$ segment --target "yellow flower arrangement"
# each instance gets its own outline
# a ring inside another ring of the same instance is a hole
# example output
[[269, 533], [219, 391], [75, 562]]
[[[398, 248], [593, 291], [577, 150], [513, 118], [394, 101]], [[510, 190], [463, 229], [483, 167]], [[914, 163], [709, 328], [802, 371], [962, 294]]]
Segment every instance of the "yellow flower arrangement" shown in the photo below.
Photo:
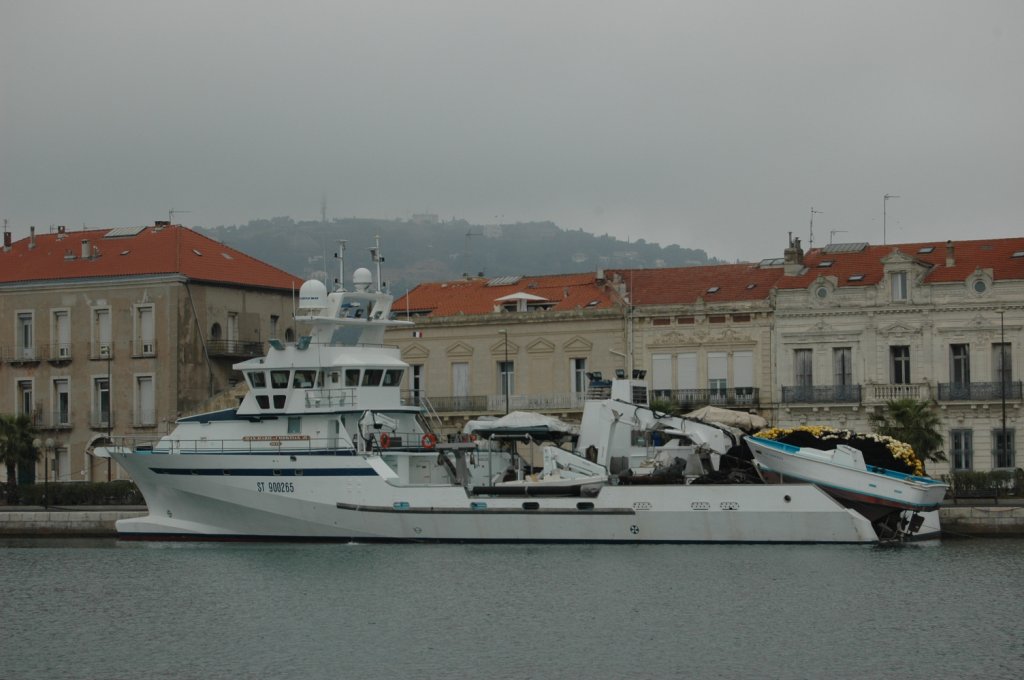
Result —
[[924, 475], [924, 467], [922, 462], [916, 455], [912, 447], [908, 444], [885, 435], [856, 433], [848, 430], [838, 430], [829, 426], [811, 425], [805, 425], [792, 428], [769, 428], [759, 431], [755, 436], [772, 440], [780, 440], [794, 432], [805, 432], [822, 441], [868, 439], [884, 445], [895, 459], [902, 461], [910, 469], [914, 475], [920, 476]]

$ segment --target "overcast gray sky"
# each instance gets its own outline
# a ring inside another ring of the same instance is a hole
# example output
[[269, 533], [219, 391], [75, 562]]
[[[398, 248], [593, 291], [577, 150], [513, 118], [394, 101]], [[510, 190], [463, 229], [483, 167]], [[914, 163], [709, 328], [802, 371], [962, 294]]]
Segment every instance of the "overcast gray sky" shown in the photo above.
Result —
[[900, 195], [888, 202], [887, 242], [1024, 235], [1024, 1], [831, 2], [821, 1], [598, 2], [532, 1], [316, 2], [72, 2], [0, 0], [0, 215], [20, 238], [30, 225], [121, 226], [166, 219], [168, 208], [192, 211], [175, 217], [184, 224], [214, 226], [276, 216], [318, 220], [323, 195], [331, 217], [404, 217], [421, 211], [483, 223], [552, 220], [561, 227], [698, 248], [731, 260], [780, 256], [790, 230], [807, 242], [811, 206], [815, 207], [815, 245], [834, 240], [883, 242], [883, 194]]

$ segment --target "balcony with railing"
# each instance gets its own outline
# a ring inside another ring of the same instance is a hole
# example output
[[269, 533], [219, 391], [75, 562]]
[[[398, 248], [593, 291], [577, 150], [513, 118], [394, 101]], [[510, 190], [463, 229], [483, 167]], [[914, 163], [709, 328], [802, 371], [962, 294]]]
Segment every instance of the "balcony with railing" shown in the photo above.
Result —
[[861, 385], [818, 385], [814, 386], [782, 386], [782, 403], [793, 404], [806, 403], [810, 404], [833, 403], [859, 403], [861, 399]]
[[658, 400], [667, 400], [676, 408], [687, 411], [710, 405], [725, 407], [743, 407], [750, 408], [759, 406], [759, 388], [753, 387], [737, 387], [721, 389], [658, 389], [652, 390], [652, 398]]
[[426, 397], [422, 395], [403, 395], [403, 401], [407, 398], [419, 402], [428, 401], [434, 411], [440, 413], [480, 413], [503, 414], [507, 411], [582, 411], [585, 399], [582, 393], [554, 393], [552, 394], [529, 394], [509, 395], [507, 407], [505, 394], [489, 395], [442, 397]]
[[72, 355], [71, 350], [72, 346], [71, 343], [51, 343], [46, 348], [46, 360], [52, 364], [59, 365], [71, 361]]
[[136, 339], [132, 344], [132, 352], [131, 356], [135, 358], [155, 357], [157, 348], [155, 339], [145, 339], [147, 340]]
[[1022, 381], [1017, 381], [994, 382], [944, 383], [938, 384], [938, 401], [982, 401], [997, 402], [1004, 399], [1011, 400], [1022, 400]]
[[49, 417], [41, 427], [40, 429], [55, 430], [68, 430], [73, 428], [70, 409], [63, 409], [47, 414]]
[[93, 409], [90, 413], [90, 427], [94, 429], [109, 429], [113, 427], [114, 421], [112, 413], [108, 411], [100, 409]]
[[212, 340], [206, 340], [207, 350], [211, 357], [240, 358], [252, 358], [262, 356], [265, 354], [263, 343], [258, 341], [222, 340], [224, 339]]
[[18, 345], [16, 346], [10, 346], [0, 347], [0, 360], [16, 365], [23, 365], [40, 363], [40, 351], [34, 346], [26, 346]]
[[931, 397], [931, 386], [927, 383], [900, 383], [896, 384], [875, 384], [867, 385], [865, 391], [865, 401], [872, 403], [882, 403], [896, 400], [911, 399], [919, 401], [928, 401]]
[[157, 419], [155, 409], [146, 409], [136, 408], [133, 414], [133, 427], [140, 428], [155, 427], [157, 424]]

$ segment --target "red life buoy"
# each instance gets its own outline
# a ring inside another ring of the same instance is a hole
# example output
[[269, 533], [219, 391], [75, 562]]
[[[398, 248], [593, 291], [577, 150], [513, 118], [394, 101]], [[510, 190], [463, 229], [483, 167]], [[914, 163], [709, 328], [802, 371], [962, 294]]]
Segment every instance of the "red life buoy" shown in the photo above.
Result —
[[386, 432], [382, 432], [379, 437], [380, 445], [383, 449], [388, 449], [390, 442], [390, 435]]
[[423, 446], [428, 449], [433, 449], [437, 442], [437, 437], [432, 433], [427, 433], [423, 435], [421, 442]]

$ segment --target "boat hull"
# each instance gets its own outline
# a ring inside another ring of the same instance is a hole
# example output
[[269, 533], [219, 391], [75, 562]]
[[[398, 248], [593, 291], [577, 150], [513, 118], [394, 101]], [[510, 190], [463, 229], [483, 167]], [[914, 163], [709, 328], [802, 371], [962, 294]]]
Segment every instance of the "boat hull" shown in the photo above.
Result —
[[463, 487], [449, 485], [399, 486], [387, 477], [386, 470], [374, 456], [284, 456], [176, 455], [115, 452], [113, 456], [131, 473], [148, 501], [149, 515], [117, 522], [118, 535], [127, 539], [403, 541], [431, 542], [630, 543], [874, 543], [879, 539], [870, 521], [812, 485], [724, 485], [604, 486], [578, 496], [533, 498], [471, 495]]
[[799, 482], [817, 485], [839, 500], [849, 504], [873, 519], [895, 511], [929, 511], [938, 508], [945, 494], [946, 485], [907, 475], [881, 474], [831, 463], [817, 458], [818, 453], [825, 457], [827, 452], [811, 452], [774, 441], [748, 437], [746, 441], [763, 476], [770, 482], [785, 483]]

